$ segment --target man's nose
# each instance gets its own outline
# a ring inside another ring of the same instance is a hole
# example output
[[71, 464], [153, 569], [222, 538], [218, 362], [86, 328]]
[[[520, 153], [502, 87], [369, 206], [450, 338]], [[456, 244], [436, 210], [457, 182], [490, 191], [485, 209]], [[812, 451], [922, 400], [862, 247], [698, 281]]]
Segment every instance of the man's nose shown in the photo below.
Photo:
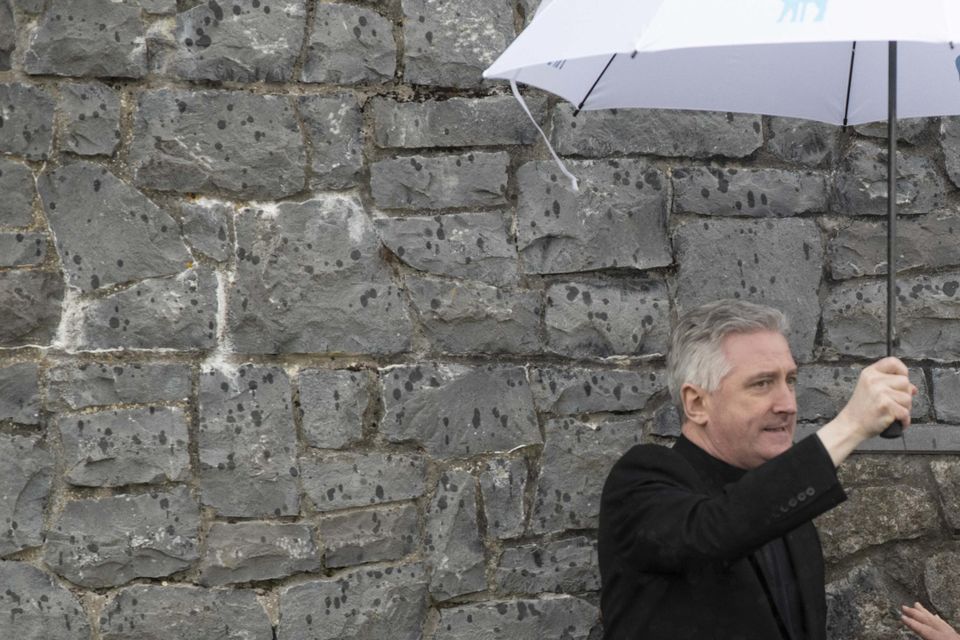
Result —
[[796, 395], [794, 387], [785, 381], [778, 384], [776, 396], [774, 400], [774, 412], [781, 413], [793, 414], [797, 413], [797, 408]]

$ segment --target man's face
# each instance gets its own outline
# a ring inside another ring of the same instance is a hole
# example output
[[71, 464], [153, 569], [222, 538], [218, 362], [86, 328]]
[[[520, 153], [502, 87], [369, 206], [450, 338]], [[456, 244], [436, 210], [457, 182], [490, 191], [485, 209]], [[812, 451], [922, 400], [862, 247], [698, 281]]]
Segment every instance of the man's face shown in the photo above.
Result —
[[784, 452], [792, 445], [796, 422], [797, 408], [795, 390], [797, 368], [786, 340], [780, 333], [773, 331], [761, 331], [749, 333], [728, 335], [720, 345], [731, 368], [715, 391], [707, 393], [704, 402], [706, 420], [703, 433], [714, 456], [739, 468], [752, 469]]

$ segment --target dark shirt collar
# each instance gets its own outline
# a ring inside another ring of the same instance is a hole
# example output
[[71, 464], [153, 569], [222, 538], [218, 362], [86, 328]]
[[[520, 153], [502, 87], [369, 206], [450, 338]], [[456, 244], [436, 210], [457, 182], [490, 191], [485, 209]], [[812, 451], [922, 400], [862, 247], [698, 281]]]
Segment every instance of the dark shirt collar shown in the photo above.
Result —
[[691, 463], [701, 476], [704, 481], [711, 486], [718, 487], [735, 482], [742, 478], [746, 471], [725, 462], [712, 456], [694, 443], [680, 435], [673, 448]]

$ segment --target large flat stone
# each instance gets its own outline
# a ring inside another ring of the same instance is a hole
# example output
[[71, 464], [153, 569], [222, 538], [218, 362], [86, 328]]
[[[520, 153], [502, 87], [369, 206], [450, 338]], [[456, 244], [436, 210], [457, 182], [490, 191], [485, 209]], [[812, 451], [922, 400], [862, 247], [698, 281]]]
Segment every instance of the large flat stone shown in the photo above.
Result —
[[0, 305], [0, 347], [14, 347], [30, 345], [49, 345], [55, 336], [61, 317], [61, 305], [64, 295], [64, 283], [59, 273], [40, 271], [13, 270], [0, 272], [0, 299], [6, 304]]
[[[901, 357], [942, 361], [956, 360], [960, 355], [960, 336], [949, 328], [960, 316], [960, 296], [956, 295], [960, 281], [960, 272], [947, 272], [929, 276], [924, 275], [900, 279], [897, 285], [897, 320], [896, 331], [900, 341], [897, 353]], [[886, 283], [874, 281], [853, 281], [832, 287], [824, 301], [822, 345], [838, 353], [870, 357], [881, 357], [885, 355], [886, 315]]]
[[499, 366], [473, 367], [462, 365], [426, 364], [402, 365], [384, 368], [381, 373], [381, 384], [384, 412], [379, 431], [388, 442], [416, 443], [435, 457], [458, 457], [506, 451], [541, 442], [534, 405], [524, 370], [518, 367]]
[[14, 9], [12, 0], [0, 0], [0, 71], [7, 71], [11, 69], [11, 59], [16, 48], [16, 44], [17, 25], [15, 20]]
[[675, 231], [674, 240], [678, 269], [676, 303], [682, 311], [719, 298], [738, 298], [778, 308], [787, 315], [792, 327], [788, 338], [795, 357], [801, 362], [811, 360], [820, 316], [820, 303], [818, 295], [822, 272], [823, 253], [821, 237], [816, 222], [804, 219], [790, 219], [754, 221], [718, 219], [685, 224]]
[[211, 348], [216, 344], [218, 285], [216, 275], [206, 267], [190, 268], [172, 278], [155, 278], [144, 280], [133, 286], [100, 298], [81, 303], [71, 313], [71, 324], [66, 329], [66, 341], [70, 347], [78, 350], [117, 349], [151, 349], [202, 350]]
[[658, 280], [646, 280], [636, 284], [571, 282], [553, 284], [547, 290], [545, 321], [547, 333], [547, 351], [573, 358], [605, 358], [613, 356], [666, 354], [669, 325], [669, 300], [666, 284]]
[[[866, 141], [855, 141], [841, 161], [835, 174], [833, 211], [853, 215], [887, 215], [887, 152], [885, 147]], [[939, 211], [945, 204], [945, 184], [931, 159], [922, 155], [908, 154], [904, 151], [897, 151], [897, 209], [899, 214], [919, 214]]]
[[458, 207], [487, 207], [507, 204], [506, 192], [508, 177], [509, 156], [504, 152], [472, 152], [464, 154], [443, 156], [414, 156], [389, 158], [372, 163], [370, 170], [370, 184], [373, 198], [378, 207], [394, 209], [438, 209]]
[[270, 208], [243, 211], [237, 218], [238, 271], [229, 291], [228, 327], [235, 350], [248, 353], [344, 353], [387, 354], [405, 351], [410, 345], [411, 323], [399, 288], [392, 282], [390, 269], [380, 254], [377, 233], [356, 196], [329, 195], [302, 203], [283, 203]]
[[301, 458], [300, 463], [304, 490], [318, 511], [324, 512], [354, 507], [359, 507], [417, 498], [426, 492], [427, 463], [421, 456], [392, 453], [337, 453], [316, 458]]
[[37, 364], [29, 362], [0, 367], [0, 421], [5, 420], [24, 425], [40, 425], [40, 403], [39, 372]]
[[529, 594], [546, 593], [566, 593], [571, 594], [599, 591], [600, 581], [596, 541], [585, 537], [576, 537], [542, 544], [530, 544], [505, 549], [500, 559], [495, 575], [496, 587], [500, 592]]
[[276, 640], [375, 640], [386, 638], [401, 640], [416, 640], [422, 637], [427, 613], [427, 577], [423, 566], [419, 564], [406, 564], [397, 566], [372, 566], [353, 570], [328, 578], [320, 579], [281, 589], [279, 603], [280, 611]]
[[953, 116], [941, 118], [940, 131], [940, 144], [944, 154], [946, 170], [948, 176], [954, 185], [960, 185], [960, 117]]
[[956, 577], [960, 571], [960, 555], [954, 551], [947, 551], [935, 554], [926, 559], [924, 567], [924, 585], [929, 596], [931, 603], [940, 616], [954, 624], [960, 620], [960, 587], [957, 583]]
[[861, 638], [865, 640], [883, 640], [899, 637], [905, 632], [897, 604], [915, 602], [918, 595], [905, 593], [884, 571], [868, 560], [855, 566], [846, 573], [826, 585], [827, 615], [827, 637], [836, 640], [847, 638]]
[[47, 75], [140, 78], [146, 74], [146, 48], [139, 2], [131, 0], [119, 0], [106, 3], [96, 0], [59, 0], [55, 3], [48, 3], [35, 32], [31, 34], [24, 56], [24, 70], [29, 74]]
[[293, 70], [304, 39], [304, 25], [306, 14], [306, 0], [237, 0], [221, 4], [215, 0], [193, 6], [177, 15], [176, 41], [178, 46], [172, 64], [173, 73], [180, 78], [197, 81], [272, 82], [287, 82], [293, 79]]
[[276, 199], [299, 192], [305, 185], [306, 150], [290, 101], [286, 96], [254, 94], [236, 91], [191, 91], [168, 89], [144, 91], [140, 96], [135, 113], [129, 161], [137, 185], [146, 188], [184, 193], [210, 193], [223, 192], [234, 197], [248, 199]]
[[319, 532], [324, 548], [324, 560], [327, 567], [339, 568], [366, 563], [398, 560], [415, 551], [420, 545], [420, 519], [416, 508], [412, 503], [359, 510], [322, 516], [319, 521]]
[[201, 501], [223, 516], [254, 517], [295, 515], [299, 513], [299, 497], [296, 432], [294, 422], [291, 385], [283, 368], [246, 364], [239, 367], [208, 367], [201, 372], [199, 398], [199, 449]]
[[580, 155], [593, 158], [600, 158], [625, 154], [638, 154], [671, 157], [689, 157], [701, 159], [717, 156], [740, 158], [750, 155], [760, 147], [763, 141], [760, 116], [711, 112], [643, 109], [584, 111], [574, 116], [574, 107], [567, 103], [559, 103], [553, 110], [553, 143], [558, 153], [565, 155]]
[[789, 163], [809, 167], [831, 167], [840, 154], [840, 127], [833, 125], [800, 119], [777, 117], [772, 117], [769, 121], [765, 148], [778, 158]]
[[78, 585], [90, 588], [117, 586], [139, 577], [163, 577], [184, 570], [198, 559], [199, 507], [185, 487], [138, 495], [119, 495], [103, 498], [88, 498], [69, 501], [48, 532], [43, 561], [56, 573]]
[[525, 498], [529, 472], [526, 458], [510, 458], [498, 457], [487, 462], [480, 472], [479, 480], [481, 489], [487, 534], [499, 539], [518, 537], [523, 534], [525, 522]]
[[161, 628], [166, 636], [180, 640], [210, 640], [215, 639], [272, 640], [273, 636], [270, 620], [254, 590], [210, 590], [187, 585], [164, 585], [133, 585], [110, 595], [100, 616], [100, 631], [102, 640], [139, 640]]
[[2, 112], [0, 123], [0, 153], [11, 154], [24, 157], [29, 160], [46, 160], [52, 147], [55, 101], [51, 94], [45, 89], [22, 83], [0, 83], [0, 108]]
[[545, 367], [537, 366], [530, 369], [530, 383], [535, 403], [540, 411], [557, 414], [576, 414], [606, 411], [621, 412], [643, 410], [652, 396], [665, 389], [666, 383], [663, 371], [650, 369], [600, 369]]
[[119, 93], [102, 83], [79, 83], [61, 85], [61, 107], [65, 117], [65, 125], [61, 143], [65, 149], [82, 156], [102, 155], [111, 156], [120, 144], [120, 119], [121, 105]]
[[484, 547], [478, 531], [478, 505], [475, 479], [465, 470], [451, 470], [441, 475], [432, 501], [426, 511], [425, 540], [426, 561], [431, 570], [430, 592], [435, 601], [444, 601], [466, 594], [481, 591], [486, 588]]
[[182, 409], [171, 407], [152, 407], [136, 409], [120, 409], [73, 416], [61, 415], [58, 422], [66, 467], [64, 478], [72, 485], [117, 487], [131, 484], [186, 481], [190, 475], [188, 419]]
[[570, 418], [549, 420], [545, 425], [545, 441], [530, 526], [530, 533], [541, 534], [574, 529], [597, 528], [602, 485], [614, 463], [632, 446], [639, 443], [642, 435], [642, 423], [638, 420], [610, 421], [594, 425]]
[[585, 600], [569, 596], [549, 596], [544, 598], [503, 600], [466, 604], [441, 610], [435, 640], [539, 640], [543, 638], [562, 638], [566, 640], [586, 640], [593, 637], [592, 630], [599, 625], [599, 609]]
[[32, 547], [39, 547], [44, 541], [43, 533], [44, 513], [53, 481], [55, 459], [47, 450], [41, 447], [39, 438], [28, 438], [12, 435], [0, 434], [0, 557]]
[[954, 533], [960, 530], [960, 461], [952, 459], [936, 459], [929, 462], [929, 467], [935, 481], [942, 512], [950, 528]]
[[305, 524], [261, 522], [250, 522], [229, 523], [214, 522], [206, 537], [206, 550], [200, 562], [199, 582], [207, 587], [284, 578], [299, 573], [315, 572], [321, 567], [320, 552], [314, 540], [313, 528]]
[[634, 160], [572, 161], [568, 167], [580, 180], [580, 192], [573, 192], [564, 179], [558, 178], [555, 163], [542, 161], [525, 164], [517, 172], [519, 195], [517, 210], [517, 242], [524, 271], [531, 273], [565, 273], [609, 268], [646, 269], [670, 265], [673, 261], [666, 230], [668, 199], [667, 177], [664, 173], [646, 163]]
[[8, 637], [20, 640], [90, 640], [91, 630], [81, 600], [68, 589], [54, 581], [50, 575], [24, 562], [6, 561], [0, 563], [0, 584], [5, 585], [0, 595], [0, 607], [6, 612], [3, 630]]
[[[33, 205], [36, 194], [36, 188], [33, 174], [31, 170], [26, 164], [6, 158], [0, 156], [0, 193], [5, 193], [4, 198], [0, 199], [0, 225], [12, 227], [26, 227], [33, 221]], [[0, 134], [0, 142], [4, 139]]]
[[518, 280], [517, 248], [510, 238], [510, 229], [502, 213], [459, 213], [430, 216], [381, 217], [374, 220], [383, 245], [405, 263], [417, 270], [435, 274], [482, 281], [494, 285], [512, 284]]
[[405, 280], [412, 305], [416, 310], [425, 335], [434, 352], [446, 354], [478, 354], [482, 353], [531, 354], [541, 351], [540, 328], [543, 292], [494, 286], [473, 282], [461, 282], [408, 276]]
[[313, 369], [302, 371], [298, 379], [300, 395], [300, 411], [303, 435], [307, 444], [312, 447], [337, 449], [346, 447], [362, 439], [365, 413], [369, 405], [371, 394], [371, 380], [365, 372], [359, 371]]
[[[312, 190], [352, 188], [358, 184], [364, 163], [363, 150], [363, 116], [357, 99], [348, 93], [330, 96], [303, 96], [298, 99], [299, 112], [304, 124], [307, 136], [312, 146], [310, 185]], [[322, 7], [344, 8], [355, 9], [346, 5], [323, 4]]]
[[403, 12], [404, 72], [403, 77], [406, 82], [414, 84], [470, 88], [480, 86], [482, 79], [481, 74], [507, 46], [514, 37], [514, 3], [508, 0], [496, 0], [480, 3], [463, 0], [402, 0], [401, 7]]
[[46, 397], [48, 405], [53, 409], [74, 411], [92, 406], [116, 404], [170, 402], [182, 402], [187, 400], [191, 393], [191, 367], [186, 364], [146, 363], [121, 364], [68, 362], [51, 367], [46, 373]]
[[178, 274], [185, 269], [191, 257], [179, 234], [179, 225], [172, 217], [139, 192], [99, 165], [87, 162], [78, 162], [40, 174], [38, 187], [69, 285], [86, 292], [127, 282]]
[[694, 213], [704, 215], [731, 215], [755, 217], [786, 217], [804, 213], [825, 212], [829, 206], [826, 177], [823, 173], [808, 171], [802, 172], [777, 169], [742, 169], [711, 167], [686, 167], [673, 170], [672, 177], [674, 213]]
[[393, 80], [397, 65], [397, 46], [394, 39], [392, 22], [374, 10], [354, 5], [327, 3], [317, 5], [314, 15], [313, 26], [301, 75], [301, 82], [347, 85], [361, 83], [381, 83]]
[[[511, 145], [528, 145], [536, 142], [540, 135], [512, 96], [493, 96], [485, 98], [468, 98], [454, 97], [447, 100], [430, 100], [423, 102], [401, 102], [385, 98], [375, 98], [371, 101], [374, 121], [374, 139], [378, 147], [414, 149], [418, 148]], [[536, 122], [543, 122], [546, 111], [546, 99], [540, 95], [526, 101]]]
[[931, 370], [933, 389], [933, 398], [936, 416], [939, 421], [956, 424], [960, 424], [960, 369], [954, 368], [935, 368]]

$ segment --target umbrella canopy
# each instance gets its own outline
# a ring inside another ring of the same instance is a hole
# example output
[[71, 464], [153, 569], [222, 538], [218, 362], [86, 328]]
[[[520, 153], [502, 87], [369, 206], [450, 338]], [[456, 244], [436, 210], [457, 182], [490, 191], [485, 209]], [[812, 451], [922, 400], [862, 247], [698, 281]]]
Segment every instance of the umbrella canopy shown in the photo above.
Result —
[[[483, 75], [510, 81], [519, 100], [516, 83], [531, 85], [561, 96], [579, 109], [644, 108], [689, 109], [765, 114], [808, 119], [840, 125], [852, 125], [883, 120], [888, 122], [888, 219], [887, 354], [893, 354], [895, 312], [896, 118], [960, 114], [960, 43], [960, 0], [915, 0], [908, 4], [867, 0], [608, 0], [545, 0], [533, 21]], [[897, 422], [881, 435], [894, 438], [903, 432]]]

